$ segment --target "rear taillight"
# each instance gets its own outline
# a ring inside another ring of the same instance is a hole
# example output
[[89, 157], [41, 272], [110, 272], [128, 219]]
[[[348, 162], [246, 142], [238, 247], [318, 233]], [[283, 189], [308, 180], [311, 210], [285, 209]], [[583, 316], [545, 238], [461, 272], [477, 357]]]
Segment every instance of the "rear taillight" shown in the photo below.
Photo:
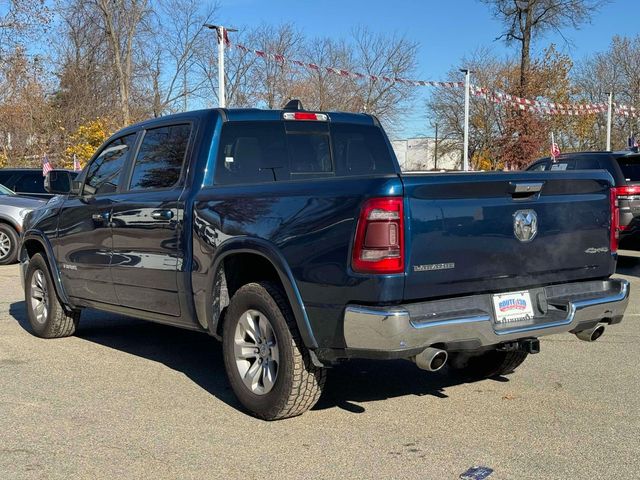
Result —
[[640, 195], [640, 186], [625, 186], [621, 187], [616, 187], [612, 189], [616, 194], [619, 197], [636, 196]]
[[402, 197], [384, 197], [367, 200], [361, 210], [357, 226], [352, 258], [352, 267], [354, 271], [362, 273], [372, 273], [385, 274], [402, 273], [404, 269], [404, 233], [403, 202]]
[[[618, 188], [610, 188], [610, 207], [611, 215], [610, 238], [610, 253], [617, 253], [618, 248], [619, 234], [620, 228], [619, 219], [618, 196]], [[627, 187], [621, 187], [624, 188], [629, 188]]]

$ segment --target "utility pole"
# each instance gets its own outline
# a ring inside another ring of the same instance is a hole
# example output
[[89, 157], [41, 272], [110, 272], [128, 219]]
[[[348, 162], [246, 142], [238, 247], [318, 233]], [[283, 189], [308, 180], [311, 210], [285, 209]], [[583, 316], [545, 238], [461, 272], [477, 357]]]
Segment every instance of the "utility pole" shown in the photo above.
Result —
[[612, 104], [613, 92], [608, 92], [608, 101], [607, 124], [607, 131], [606, 150], [611, 152], [611, 135], [612, 113]]
[[237, 29], [233, 29], [218, 25], [204, 24], [203, 26], [212, 30], [216, 30], [218, 43], [218, 97], [219, 101], [218, 104], [220, 108], [226, 108], [225, 78], [225, 45], [228, 41], [227, 32], [237, 32]]
[[470, 92], [470, 73], [471, 73], [469, 69], [461, 69], [460, 71], [465, 74], [465, 89], [464, 112], [464, 119], [463, 164], [463, 170], [468, 172], [469, 168], [469, 160], [468, 156], [469, 142], [469, 114]]

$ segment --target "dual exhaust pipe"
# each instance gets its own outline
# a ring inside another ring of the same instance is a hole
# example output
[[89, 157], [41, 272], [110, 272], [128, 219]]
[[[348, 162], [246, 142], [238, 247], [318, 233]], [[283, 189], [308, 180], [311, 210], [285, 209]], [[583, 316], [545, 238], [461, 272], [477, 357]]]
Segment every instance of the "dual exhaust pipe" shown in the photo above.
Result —
[[[432, 347], [429, 347], [414, 357], [414, 361], [420, 369], [428, 371], [435, 372], [444, 367], [448, 359], [448, 353], [444, 350]], [[582, 341], [592, 342], [597, 340], [604, 334], [605, 328], [604, 324], [597, 324], [596, 326], [574, 333]], [[526, 339], [517, 346], [521, 349], [530, 353], [537, 353], [540, 351], [538, 339], [528, 339], [528, 344]]]
[[591, 328], [580, 331], [575, 333], [576, 337], [583, 341], [592, 342], [598, 339], [604, 334], [605, 328], [604, 324], [599, 324]]

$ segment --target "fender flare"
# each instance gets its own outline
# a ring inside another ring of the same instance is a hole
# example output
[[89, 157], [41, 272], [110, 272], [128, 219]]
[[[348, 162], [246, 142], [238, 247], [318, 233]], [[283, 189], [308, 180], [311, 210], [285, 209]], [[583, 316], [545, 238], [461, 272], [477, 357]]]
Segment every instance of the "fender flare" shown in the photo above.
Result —
[[46, 254], [46, 258], [50, 273], [53, 280], [56, 292], [62, 304], [68, 308], [72, 308], [71, 304], [62, 283], [60, 272], [56, 262], [52, 247], [46, 235], [42, 231], [30, 229], [25, 232], [22, 239], [20, 247], [20, 254], [19, 258], [22, 263], [25, 242], [32, 240], [39, 242], [43, 247]]
[[218, 247], [211, 272], [213, 272], [209, 289], [208, 296], [212, 295], [215, 280], [225, 258], [235, 254], [247, 253], [259, 255], [266, 259], [274, 267], [283, 286], [293, 312], [299, 332], [305, 346], [310, 349], [319, 348], [313, 333], [302, 298], [292, 273], [285, 259], [273, 244], [263, 239], [247, 237], [235, 237], [224, 242]]

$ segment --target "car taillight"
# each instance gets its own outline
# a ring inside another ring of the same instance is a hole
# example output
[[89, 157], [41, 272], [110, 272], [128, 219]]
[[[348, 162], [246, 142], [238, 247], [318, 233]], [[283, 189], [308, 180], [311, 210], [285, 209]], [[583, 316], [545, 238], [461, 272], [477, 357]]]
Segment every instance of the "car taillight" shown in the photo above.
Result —
[[[619, 220], [618, 195], [618, 188], [610, 188], [610, 205], [611, 215], [610, 238], [610, 253], [617, 253], [618, 248], [619, 234], [620, 229]], [[621, 188], [627, 188], [626, 186]]]
[[384, 197], [367, 200], [361, 210], [357, 226], [352, 258], [352, 267], [354, 271], [361, 273], [370, 273], [385, 274], [402, 273], [404, 269], [404, 234], [403, 201], [402, 197]]
[[618, 197], [636, 196], [640, 195], [640, 186], [626, 186], [622, 187], [617, 187], [613, 188], [613, 189]]

